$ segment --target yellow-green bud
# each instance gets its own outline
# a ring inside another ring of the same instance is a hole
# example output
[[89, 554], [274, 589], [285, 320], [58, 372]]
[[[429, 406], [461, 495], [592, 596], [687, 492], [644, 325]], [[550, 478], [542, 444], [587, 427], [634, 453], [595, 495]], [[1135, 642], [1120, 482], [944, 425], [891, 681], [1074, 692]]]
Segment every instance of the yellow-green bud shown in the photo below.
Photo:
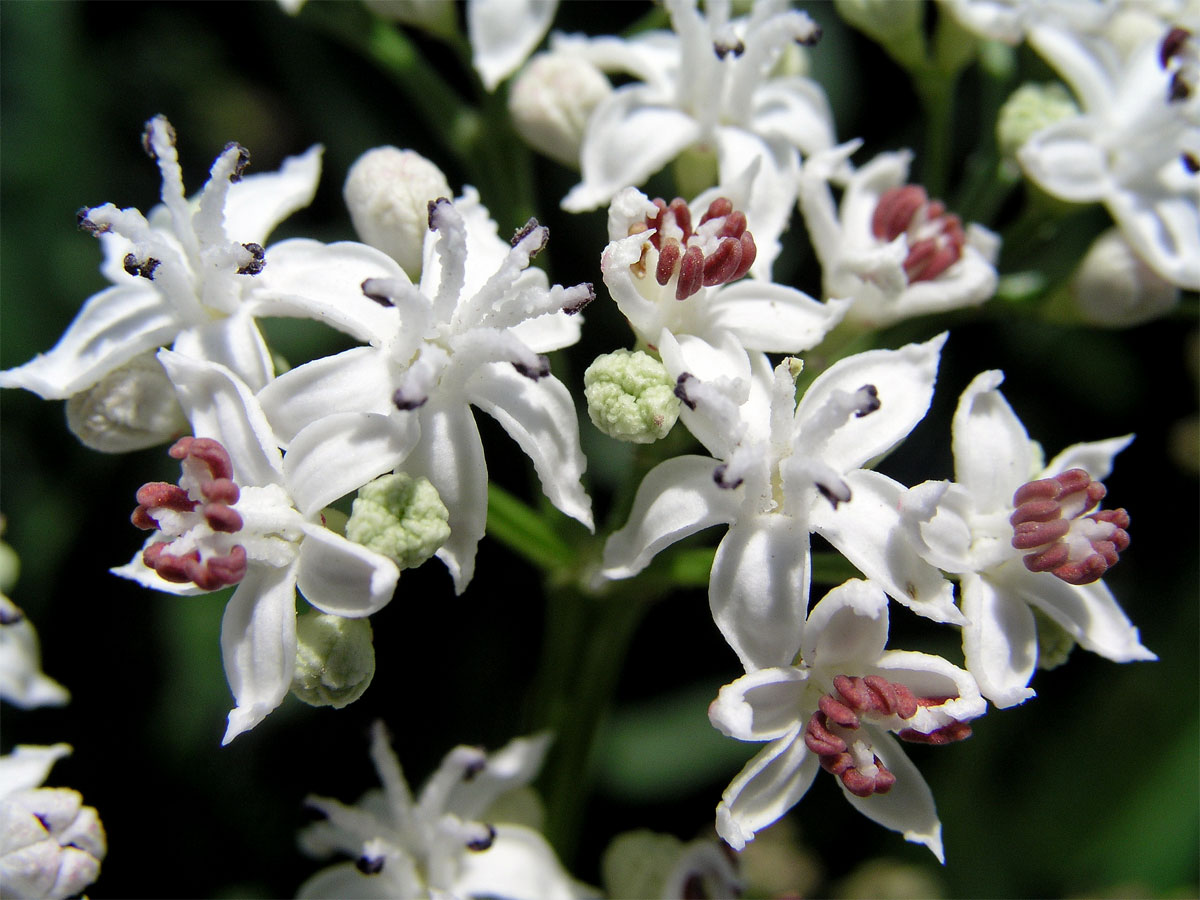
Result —
[[143, 449], [161, 444], [189, 430], [189, 426], [177, 400], [174, 388], [152, 350], [140, 355], [105, 375], [96, 385], [69, 398], [66, 402], [67, 426], [85, 446], [101, 452], [120, 453]]
[[1070, 634], [1056, 622], [1036, 607], [1031, 607], [1035, 619], [1038, 647], [1038, 668], [1048, 670], [1055, 668], [1066, 662], [1076, 642]]
[[370, 684], [376, 669], [370, 622], [366, 618], [350, 619], [310, 610], [296, 617], [297, 642], [296, 661], [291, 692], [308, 705], [342, 708], [360, 697]]
[[448, 511], [434, 486], [425, 478], [415, 478], [403, 473], [383, 475], [360, 489], [352, 505], [351, 515], [345, 526], [346, 537], [392, 559], [402, 569], [414, 567], [429, 559], [449, 536]]
[[636, 443], [651, 443], [665, 436], [677, 420], [680, 402], [674, 393], [675, 383], [661, 362], [641, 351], [618, 350], [597, 357], [584, 373], [585, 395], [591, 420], [602, 432], [616, 439]]
[[1049, 126], [1078, 114], [1078, 107], [1064, 86], [1057, 83], [1034, 84], [1030, 82], [1017, 89], [1002, 106], [998, 115], [996, 128], [998, 146], [1004, 156], [1011, 158], [1015, 156], [1017, 150], [1037, 132]]

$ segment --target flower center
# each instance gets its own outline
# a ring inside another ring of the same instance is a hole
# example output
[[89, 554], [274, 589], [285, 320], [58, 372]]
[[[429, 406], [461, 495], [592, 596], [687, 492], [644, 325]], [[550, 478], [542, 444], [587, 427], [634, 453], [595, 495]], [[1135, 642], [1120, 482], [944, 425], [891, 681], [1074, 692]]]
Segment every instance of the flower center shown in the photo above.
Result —
[[903, 265], [909, 283], [935, 279], [961, 258], [966, 239], [960, 217], [947, 213], [945, 206], [941, 201], [929, 199], [925, 189], [918, 185], [905, 185], [887, 190], [880, 198], [872, 219], [872, 232], [877, 239], [890, 242], [902, 234], [907, 235], [909, 249]]
[[[818, 756], [823, 769], [839, 777], [848, 791], [859, 797], [888, 793], [897, 779], [875, 754], [868, 740], [859, 731], [863, 718], [873, 719], [883, 727], [893, 727], [887, 720], [897, 717], [902, 720], [912, 719], [922, 707], [941, 706], [951, 697], [916, 697], [908, 687], [876, 675], [861, 677], [839, 675], [834, 678], [834, 691], [821, 697], [818, 706], [806, 725], [804, 738], [807, 748]], [[898, 735], [902, 740], [932, 744], [944, 744], [970, 737], [971, 727], [964, 722], [955, 721], [928, 734], [910, 728], [899, 730]]]
[[1017, 490], [1013, 499], [1015, 509], [1009, 519], [1014, 531], [1012, 547], [1027, 552], [1023, 563], [1032, 572], [1047, 571], [1069, 584], [1082, 585], [1096, 581], [1118, 561], [1119, 553], [1128, 547], [1130, 517], [1124, 509], [1100, 510], [1084, 515], [1088, 510], [1095, 509], [1106, 494], [1105, 485], [1091, 479], [1084, 469], [1074, 468], [1053, 477], [1029, 482]]
[[[752, 234], [748, 231], [745, 213], [733, 209], [732, 201], [719, 197], [711, 203], [695, 230], [692, 226], [691, 212], [683, 198], [675, 198], [669, 205], [659, 197], [653, 201], [658, 213], [632, 226], [629, 234], [655, 229], [633, 269], [643, 278], [653, 265], [656, 282], [663, 287], [676, 277], [676, 300], [684, 300], [702, 289], [734, 281], [745, 276], [755, 260], [757, 251]], [[650, 259], [651, 251], [657, 252], [657, 260]]]
[[243, 545], [233, 543], [233, 535], [243, 528], [242, 516], [231, 507], [239, 501], [240, 491], [232, 479], [232, 461], [226, 449], [217, 440], [187, 436], [176, 442], [167, 453], [181, 462], [182, 474], [178, 484], [155, 482], [144, 484], [136, 494], [138, 505], [131, 517], [132, 524], [143, 530], [158, 530], [170, 540], [156, 541], [143, 551], [143, 562], [169, 583], [193, 583], [202, 590], [210, 591], [240, 582], [246, 573], [247, 557]]

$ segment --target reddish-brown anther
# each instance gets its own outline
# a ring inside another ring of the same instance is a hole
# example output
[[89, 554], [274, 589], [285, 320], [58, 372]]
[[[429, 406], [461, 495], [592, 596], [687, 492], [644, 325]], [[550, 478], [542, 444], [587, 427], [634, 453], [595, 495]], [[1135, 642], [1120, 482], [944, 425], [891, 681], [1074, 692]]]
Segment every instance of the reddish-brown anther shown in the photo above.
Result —
[[899, 732], [898, 737], [903, 740], [912, 743], [921, 743], [935, 746], [939, 746], [963, 740], [971, 736], [973, 732], [971, 726], [965, 722], [955, 721], [947, 725], [928, 733], [919, 732], [914, 729], [906, 729]]
[[908, 253], [903, 264], [908, 283], [932, 280], [941, 275], [961, 258], [966, 242], [966, 236], [960, 217], [948, 213], [943, 202], [936, 200], [930, 200], [924, 188], [918, 185], [904, 185], [886, 190], [880, 197], [872, 217], [872, 233], [878, 240], [891, 242], [904, 233], [908, 237]]
[[[632, 235], [655, 229], [647, 243], [659, 254], [654, 266], [655, 281], [664, 286], [676, 277], [675, 299], [685, 300], [703, 288], [728, 283], [746, 276], [756, 259], [757, 250], [744, 213], [735, 209], [728, 198], [721, 197], [712, 201], [700, 220], [700, 231], [693, 228], [691, 213], [683, 198], [675, 198], [669, 204], [661, 198], [654, 198], [655, 213], [630, 227], [628, 234]], [[633, 267], [640, 278], [648, 271], [647, 250], [644, 246], [642, 257]]]

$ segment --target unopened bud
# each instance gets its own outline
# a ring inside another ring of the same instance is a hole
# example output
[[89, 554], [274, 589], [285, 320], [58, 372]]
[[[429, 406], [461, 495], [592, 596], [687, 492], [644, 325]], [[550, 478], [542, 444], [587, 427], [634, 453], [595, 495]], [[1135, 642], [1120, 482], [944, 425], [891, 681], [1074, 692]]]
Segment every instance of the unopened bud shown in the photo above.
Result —
[[311, 610], [298, 616], [296, 622], [297, 650], [291, 692], [308, 705], [342, 708], [359, 698], [369, 686], [375, 671], [375, 657], [370, 622], [364, 618], [350, 619]]
[[138, 356], [104, 376], [96, 385], [66, 400], [67, 426], [85, 446], [101, 452], [123, 453], [159, 445], [190, 429], [178, 402], [174, 387], [152, 351]]
[[680, 401], [675, 394], [675, 383], [662, 363], [642, 351], [618, 350], [598, 357], [584, 373], [585, 395], [591, 420], [604, 433], [619, 440], [636, 443], [651, 443], [664, 437], [678, 419]]
[[414, 151], [385, 146], [366, 151], [350, 168], [343, 190], [343, 195], [355, 229], [364, 242], [386, 253], [396, 260], [414, 282], [419, 278], [422, 265], [422, 249], [428, 226], [428, 206], [431, 200], [453, 196], [446, 178], [437, 166]]
[[424, 478], [415, 478], [403, 473], [383, 475], [360, 489], [352, 505], [352, 513], [344, 528], [348, 539], [390, 558], [402, 569], [418, 566], [431, 557], [449, 536], [448, 511], [431, 482]]
[[1065, 87], [1057, 83], [1034, 84], [1030, 82], [1017, 89], [1002, 106], [997, 118], [996, 131], [998, 144], [1003, 156], [1010, 158], [1036, 133], [1049, 126], [1078, 114], [1079, 110]]
[[1056, 668], [1066, 662], [1076, 643], [1073, 637], [1058, 623], [1036, 607], [1031, 607], [1036, 625], [1038, 652], [1037, 666], [1041, 669], [1048, 670]]
[[607, 78], [591, 63], [577, 56], [565, 53], [541, 53], [534, 56], [510, 85], [509, 108], [515, 129], [534, 149], [573, 169], [579, 169], [580, 148], [589, 117], [598, 104], [612, 94], [612, 88]]
[[1175, 307], [1179, 298], [1179, 289], [1149, 267], [1133, 250], [1117, 228], [1112, 228], [1095, 240], [1076, 272], [1071, 283], [1071, 290], [1083, 318], [1094, 324], [1115, 327], [1131, 326], [1157, 318]]

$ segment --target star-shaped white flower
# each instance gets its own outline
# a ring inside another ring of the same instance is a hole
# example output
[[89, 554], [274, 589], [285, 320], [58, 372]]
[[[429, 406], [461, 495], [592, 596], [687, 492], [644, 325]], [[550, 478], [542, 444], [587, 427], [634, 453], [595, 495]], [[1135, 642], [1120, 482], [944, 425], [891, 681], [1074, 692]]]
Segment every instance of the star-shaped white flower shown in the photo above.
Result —
[[908, 533], [925, 560], [960, 578], [963, 611], [969, 620], [962, 633], [967, 667], [976, 678], [985, 697], [999, 708], [1017, 705], [1035, 694], [1028, 686], [1037, 663], [1037, 639], [1033, 606], [1047, 615], [1083, 647], [1117, 662], [1156, 659], [1141, 643], [1137, 631], [1100, 578], [1128, 543], [1128, 517], [1123, 510], [1101, 511], [1097, 507], [1114, 456], [1131, 442], [1132, 436], [1072, 445], [1043, 467], [1041, 452], [998, 390], [1003, 374], [988, 370], [975, 378], [963, 393], [952, 423], [956, 482], [932, 481], [913, 488], [899, 499]]
[[281, 703], [291, 686], [296, 654], [296, 590], [321, 611], [351, 618], [372, 615], [391, 599], [400, 573], [392, 561], [325, 528], [316, 515], [326, 488], [321, 466], [306, 460], [303, 435], [285, 460], [276, 446], [271, 428], [248, 386], [223, 366], [163, 349], [158, 356], [178, 392], [195, 436], [181, 439], [170, 451], [184, 469], [179, 485], [151, 482], [139, 490], [133, 524], [154, 532], [140, 553], [113, 573], [155, 589], [188, 596], [237, 584], [224, 613], [221, 642], [226, 674], [237, 704], [230, 714], [223, 745], [258, 724]]
[[[307, 260], [285, 271], [280, 281], [264, 280], [264, 290], [285, 299], [305, 290], [308, 275], [326, 281], [327, 321], [370, 344], [294, 368], [269, 384], [259, 398], [289, 457], [299, 448], [328, 480], [314, 509], [401, 465], [410, 476], [428, 478], [450, 512], [451, 536], [439, 551], [461, 593], [472, 577], [477, 544], [484, 534], [487, 508], [487, 471], [472, 405], [495, 417], [532, 460], [547, 496], [557, 508], [592, 528], [590, 501], [579, 481], [586, 466], [580, 446], [574, 401], [539, 353], [572, 345], [580, 334], [576, 312], [594, 296], [590, 284], [548, 287], [545, 273], [528, 265], [547, 240], [548, 230], [532, 221], [508, 243], [501, 239], [474, 189], [467, 188], [462, 199], [432, 202], [420, 284], [414, 287], [394, 261], [362, 245], [340, 245], [304, 252]], [[323, 262], [357, 249], [367, 268], [339, 264], [326, 272]]]
[[[846, 161], [862, 142], [854, 141], [811, 157], [804, 165], [799, 184], [799, 201], [813, 245], [821, 262], [826, 296], [852, 300], [847, 318], [878, 327], [918, 315], [981, 304], [993, 295], [997, 280], [994, 264], [999, 248], [999, 237], [980, 225], [964, 225], [937, 200], [931, 200], [921, 186], [906, 183], [912, 155], [909, 151], [882, 153], [866, 165], [845, 177]], [[843, 187], [840, 207], [834, 203], [831, 180]]]
[[100, 237], [106, 258], [101, 271], [114, 285], [90, 297], [55, 347], [21, 366], [0, 373], [0, 387], [22, 387], [49, 399], [63, 399], [91, 387], [107, 374], [140, 354], [165, 346], [226, 365], [256, 389], [266, 383], [274, 372], [270, 354], [253, 318], [259, 311], [248, 298], [257, 274], [275, 261], [261, 244], [279, 221], [311, 201], [319, 178], [322, 148], [314, 146], [305, 155], [287, 159], [278, 172], [242, 177], [250, 155], [242, 146], [230, 143], [214, 163], [206, 187], [191, 201], [186, 200], [173, 127], [160, 115], [147, 123], [143, 144], [163, 175], [162, 203], [145, 216], [133, 208], [121, 209], [109, 204], [79, 211], [80, 227]]
[[1032, 27], [1028, 42], [1061, 74], [1075, 93], [1084, 112], [1038, 131], [1017, 153], [1022, 168], [1033, 181], [1056, 197], [1078, 203], [1103, 202], [1132, 247], [1160, 276], [1185, 289], [1200, 290], [1200, 45], [1194, 35], [1182, 28], [1163, 29], [1159, 35], [1126, 55], [1104, 39], [1049, 25]]
[[936, 621], [962, 623], [952, 598], [952, 586], [931, 566], [920, 559], [903, 538], [896, 502], [904, 487], [863, 466], [894, 448], [924, 416], [930, 404], [943, 335], [926, 343], [863, 353], [839, 361], [816, 379], [797, 404], [792, 360], [785, 360], [772, 375], [764, 356], [758, 354], [748, 398], [739, 408], [719, 384], [707, 384], [682, 376], [678, 388], [685, 405], [696, 406], [690, 428], [714, 456], [686, 455], [669, 460], [652, 469], [639, 487], [628, 524], [609, 538], [604, 552], [604, 574], [612, 579], [634, 576], [662, 549], [695, 532], [722, 523], [730, 526], [714, 558], [709, 593], [714, 621], [748, 670], [790, 664], [801, 644], [809, 596], [809, 532], [818, 532], [899, 602]]
[[371, 789], [352, 807], [330, 798], [310, 796], [306, 803], [328, 817], [301, 833], [301, 847], [312, 856], [326, 857], [338, 852], [351, 856], [355, 862], [339, 862], [310, 877], [297, 893], [300, 898], [367, 897], [394, 900], [409, 898], [505, 897], [515, 900], [563, 900], [596, 895], [575, 881], [563, 870], [547, 840], [537, 831], [525, 825], [490, 819], [489, 814], [501, 795], [526, 786], [539, 771], [549, 740], [545, 735], [517, 739], [491, 755], [475, 747], [460, 746], [451, 751], [425, 784], [417, 798], [413, 797], [382, 723], [374, 724], [370, 754], [384, 789]]
[[726, 734], [744, 741], [771, 741], [728, 786], [717, 809], [717, 829], [722, 838], [739, 851], [760, 830], [775, 822], [805, 795], [820, 767], [838, 776], [846, 798], [864, 815], [928, 848], [943, 862], [940, 824], [929, 787], [888, 731], [912, 742], [944, 744], [970, 736], [966, 722], [984, 713], [986, 706], [971, 675], [940, 657], [919, 652], [885, 651], [889, 627], [887, 596], [871, 582], [851, 580], [829, 592], [809, 614], [796, 664], [759, 669], [722, 688], [708, 710], [711, 722]]
[[593, 111], [584, 138], [580, 160], [583, 180], [562, 200], [565, 210], [580, 211], [597, 208], [629, 185], [639, 185], [684, 151], [694, 148], [717, 152], [720, 183], [727, 184], [757, 162], [759, 167], [745, 209], [761, 247], [754, 274], [767, 275], [778, 251], [778, 237], [786, 227], [795, 201], [799, 156], [832, 146], [835, 132], [827, 100], [818, 84], [799, 76], [773, 74], [773, 69], [790, 42], [813, 43], [821, 30], [807, 15], [775, 0], [759, 0], [748, 17], [731, 20], [729, 0], [707, 4], [702, 15], [695, 0], [666, 0], [674, 31], [646, 33], [626, 41], [613, 38], [586, 39], [561, 37], [553, 44], [556, 51], [579, 54], [603, 70], [625, 72], [640, 80], [617, 89]]

